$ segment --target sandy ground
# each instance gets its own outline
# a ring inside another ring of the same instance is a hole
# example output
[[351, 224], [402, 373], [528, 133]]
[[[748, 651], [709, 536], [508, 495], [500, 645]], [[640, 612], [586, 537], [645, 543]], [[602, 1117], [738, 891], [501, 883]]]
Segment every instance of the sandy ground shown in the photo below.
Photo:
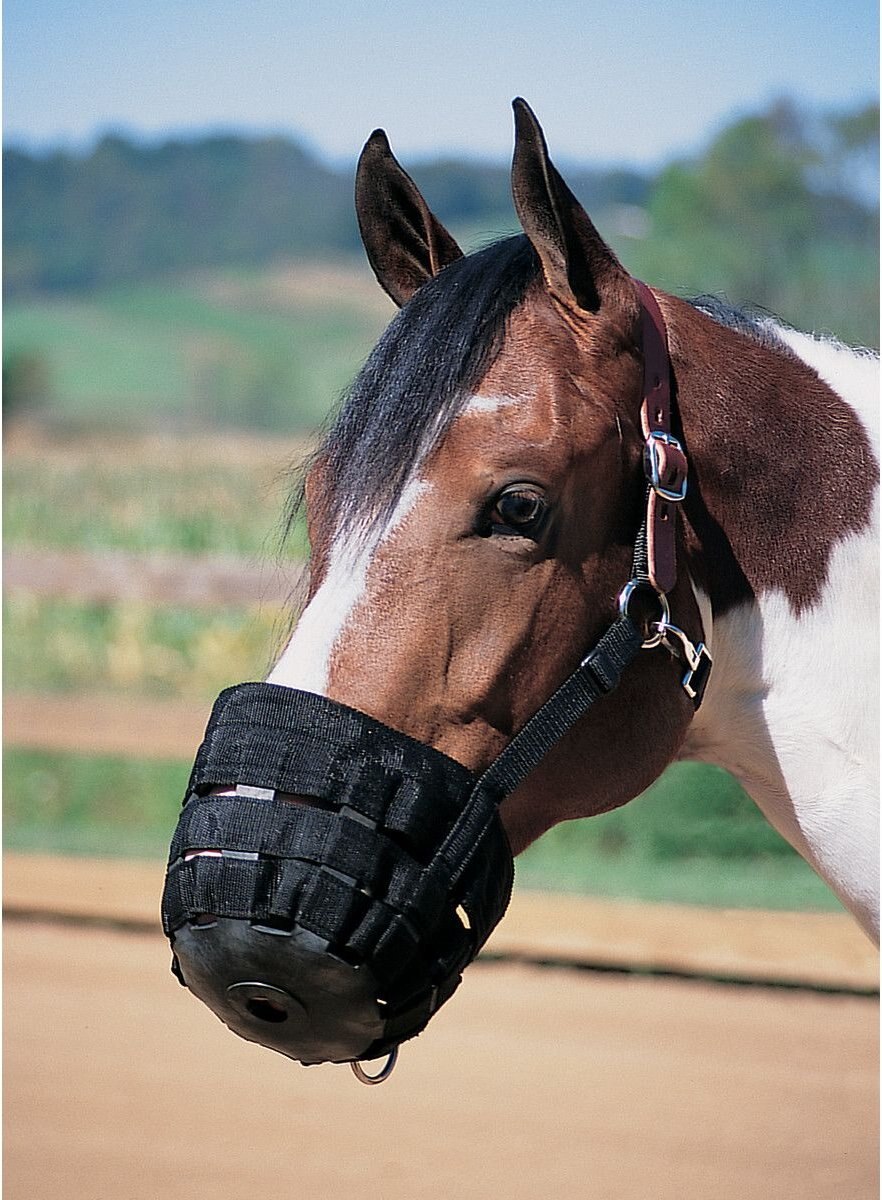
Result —
[[[529, 891], [516, 886], [509, 908], [486, 948], [491, 955], [524, 962], [567, 964], [651, 972], [673, 972], [710, 978], [790, 983], [848, 991], [879, 993], [879, 959], [877, 949], [845, 913], [799, 913], [701, 908]], [[157, 931], [164, 869], [161, 862], [6, 853], [3, 860], [3, 907], [8, 916], [63, 919], [84, 924], [113, 922], [127, 929]]]
[[363, 1200], [591, 1199], [638, 1200], [859, 1200], [877, 1196], [877, 1003], [865, 999], [598, 975], [570, 970], [494, 964], [472, 966], [459, 992], [417, 1041], [405, 1046], [393, 1079], [379, 1088], [362, 1088], [345, 1067], [303, 1068], [233, 1037], [168, 975], [168, 952], [162, 937], [8, 921], [5, 942], [5, 1200], [160, 1200], [165, 1197], [258, 1200], [287, 1196], [323, 1200], [354, 1195]]

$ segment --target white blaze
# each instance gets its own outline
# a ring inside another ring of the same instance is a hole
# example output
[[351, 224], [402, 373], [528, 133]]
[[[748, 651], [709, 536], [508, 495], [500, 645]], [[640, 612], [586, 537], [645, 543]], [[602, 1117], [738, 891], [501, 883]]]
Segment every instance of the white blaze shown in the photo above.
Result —
[[268, 677], [267, 682], [325, 695], [334, 648], [366, 592], [369, 567], [377, 548], [403, 523], [421, 496], [430, 489], [424, 480], [412, 478], [404, 488], [400, 499], [386, 526], [366, 536], [354, 534], [345, 539], [337, 535], [332, 544], [327, 572], [318, 590], [302, 614], [288, 644]]
[[[334, 649], [353, 614], [366, 592], [369, 567], [377, 548], [404, 522], [419, 499], [429, 488], [429, 484], [418, 476], [426, 451], [434, 442], [434, 433], [430, 432], [416, 456], [412, 476], [385, 527], [368, 535], [336, 536], [332, 543], [327, 573], [318, 591], [302, 614], [289, 642], [267, 679], [268, 682], [325, 695]], [[466, 403], [464, 412], [489, 413], [521, 402], [518, 397], [501, 394], [484, 396], [474, 395]]]

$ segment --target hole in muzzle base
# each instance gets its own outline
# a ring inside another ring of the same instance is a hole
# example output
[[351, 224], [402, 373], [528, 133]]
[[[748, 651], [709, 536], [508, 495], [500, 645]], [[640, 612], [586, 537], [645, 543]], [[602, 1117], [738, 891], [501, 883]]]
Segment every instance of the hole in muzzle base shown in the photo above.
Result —
[[273, 1000], [263, 997], [254, 997], [247, 1000], [245, 1006], [248, 1012], [257, 1019], [270, 1023], [281, 1023], [287, 1020], [289, 1015], [286, 1009]]
[[286, 1022], [292, 1017], [303, 1017], [305, 1013], [303, 1004], [294, 996], [288, 992], [270, 985], [254, 981], [235, 984], [227, 988], [227, 995], [243, 1015], [267, 1025], [280, 1025]]

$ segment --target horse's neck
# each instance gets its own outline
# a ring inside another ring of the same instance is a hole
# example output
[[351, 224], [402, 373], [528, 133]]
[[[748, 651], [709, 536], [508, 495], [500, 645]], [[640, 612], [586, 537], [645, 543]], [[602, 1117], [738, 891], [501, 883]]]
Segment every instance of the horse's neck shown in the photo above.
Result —
[[[769, 362], [757, 388], [749, 371], [719, 377], [702, 399], [699, 379], [685, 380], [681, 390], [684, 430], [704, 503], [693, 512], [699, 546], [693, 546], [692, 565], [701, 590], [715, 664], [706, 699], [687, 737], [682, 756], [718, 764], [733, 772], [773, 824], [818, 871], [869, 932], [878, 937], [878, 519], [876, 510], [878, 362], [841, 347], [784, 331], [783, 335], [805, 364]], [[768, 476], [778, 471], [783, 480], [766, 485], [754, 469], [758, 460]], [[819, 443], [825, 424], [831, 435]]]

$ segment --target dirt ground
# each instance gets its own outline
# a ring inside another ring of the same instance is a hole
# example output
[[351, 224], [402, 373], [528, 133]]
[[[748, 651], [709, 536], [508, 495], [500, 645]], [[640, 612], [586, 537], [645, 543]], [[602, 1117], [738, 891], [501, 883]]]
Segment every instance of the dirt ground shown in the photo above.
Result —
[[237, 1039], [172, 980], [165, 942], [158, 936], [8, 921], [5, 938], [5, 1200], [157, 1200], [184, 1195], [192, 1200], [266, 1200], [277, 1197], [376, 1200], [558, 1200], [754, 1200], [860, 1200], [878, 1196], [877, 1105], [878, 1005], [866, 999], [602, 975], [563, 969], [492, 964], [471, 966], [459, 992], [418, 1040], [404, 1047], [395, 1075], [380, 1088], [361, 1087], [345, 1067], [304, 1068]]

